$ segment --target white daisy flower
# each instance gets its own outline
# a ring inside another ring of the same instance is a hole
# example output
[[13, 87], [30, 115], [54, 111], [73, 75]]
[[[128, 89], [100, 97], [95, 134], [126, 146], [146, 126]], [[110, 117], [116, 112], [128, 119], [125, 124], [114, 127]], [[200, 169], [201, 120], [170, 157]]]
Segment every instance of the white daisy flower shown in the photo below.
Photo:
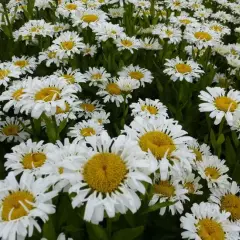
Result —
[[103, 105], [100, 104], [99, 101], [96, 100], [92, 101], [89, 99], [85, 99], [85, 101], [84, 99], [80, 105], [80, 112], [78, 116], [79, 118], [84, 117], [86, 119], [91, 118], [92, 116], [92, 114], [96, 113], [94, 112], [99, 112], [103, 110]]
[[52, 147], [52, 144], [48, 143], [49, 144], [43, 144], [43, 141], [38, 142], [34, 142], [30, 139], [25, 142], [20, 143], [20, 144], [13, 147], [12, 149], [12, 153], [9, 153], [5, 155], [6, 161], [4, 165], [7, 170], [9, 170], [13, 171], [15, 175], [17, 175], [25, 171], [28, 171], [38, 176], [40, 175], [44, 175], [44, 166], [45, 164], [48, 160], [48, 156], [47, 156]]
[[146, 190], [142, 182], [152, 183], [151, 179], [143, 172], [140, 171], [139, 168], [148, 168], [148, 165], [142, 154], [134, 150], [136, 145], [129, 139], [125, 136], [121, 135], [114, 139], [111, 139], [107, 134], [103, 134], [99, 137], [89, 137], [87, 141], [91, 148], [85, 147], [85, 151], [81, 152], [78, 156], [79, 166], [79, 177], [76, 182], [70, 189], [69, 193], [74, 193], [78, 194], [72, 199], [72, 205], [74, 208], [78, 206], [85, 205], [84, 220], [97, 224], [104, 219], [104, 214], [111, 218], [117, 213], [125, 214], [129, 209], [133, 214], [141, 207], [141, 201], [137, 193], [138, 192], [145, 194]]
[[124, 14], [125, 11], [123, 7], [118, 7], [120, 8], [109, 8], [108, 11], [111, 18], [123, 18]]
[[72, 14], [74, 14], [77, 12], [75, 11], [81, 10], [83, 6], [82, 5], [79, 1], [74, 1], [72, 2], [68, 1], [64, 1], [60, 4], [59, 4], [56, 10], [56, 15], [59, 16], [59, 15], [64, 17], [67, 18]]
[[138, 66], [133, 66], [132, 64], [128, 66], [123, 68], [118, 74], [121, 77], [129, 77], [135, 80], [140, 82], [140, 83], [144, 88], [145, 84], [146, 83], [151, 83], [153, 81], [153, 77], [151, 72], [149, 70], [142, 68], [141, 68]]
[[21, 108], [21, 112], [25, 112], [28, 114], [30, 111], [33, 118], [39, 118], [43, 112], [48, 116], [51, 116], [55, 114], [57, 110], [57, 106], [63, 110], [67, 108], [66, 104], [72, 105], [70, 104], [78, 97], [73, 94], [77, 92], [73, 85], [67, 84], [63, 79], [62, 81], [55, 76], [52, 75], [45, 79], [41, 80], [37, 78], [33, 79], [33, 81], [29, 83], [28, 89], [25, 89], [24, 93], [20, 101], [22, 106]]
[[116, 82], [119, 87], [121, 91], [125, 96], [125, 99], [130, 98], [131, 98], [131, 94], [130, 93], [134, 92], [132, 91], [138, 89], [140, 86], [140, 82], [130, 77], [119, 77]]
[[220, 23], [216, 21], [212, 21], [208, 23], [210, 29], [223, 36], [224, 35], [228, 35], [232, 32], [231, 31], [227, 26], [223, 25]]
[[32, 74], [37, 67], [36, 58], [34, 57], [29, 57], [25, 56], [17, 57], [13, 56], [12, 59], [12, 63], [13, 65], [18, 67], [20, 69], [21, 73], [21, 74], [25, 74], [28, 73]]
[[131, 115], [135, 117], [138, 116], [140, 116], [144, 118], [146, 117], [149, 118], [168, 117], [167, 110], [166, 106], [161, 103], [158, 99], [152, 100], [148, 98], [144, 99], [146, 100], [139, 99], [137, 103], [132, 103], [130, 106], [131, 110], [132, 108], [132, 113]]
[[228, 185], [228, 181], [229, 177], [227, 173], [229, 169], [225, 164], [225, 160], [221, 160], [216, 156], [202, 156], [202, 161], [198, 161], [197, 164], [197, 170], [201, 177], [206, 180], [209, 188], [214, 187], [224, 188]]
[[213, 80], [213, 83], [217, 83], [220, 87], [227, 88], [233, 83], [233, 80], [228, 78], [225, 74], [221, 73], [216, 73]]
[[34, 6], [39, 9], [41, 9], [45, 10], [45, 9], [54, 7], [56, 4], [57, 3], [53, 1], [55, 0], [35, 0]]
[[162, 48], [161, 43], [160, 45], [157, 39], [154, 39], [146, 37], [147, 38], [142, 39], [144, 40], [140, 39], [139, 41], [140, 45], [140, 48], [147, 50], [161, 50]]
[[128, 50], [133, 54], [135, 52], [132, 50], [137, 49], [140, 47], [140, 43], [139, 40], [134, 37], [129, 37], [124, 35], [126, 34], [124, 34], [122, 35], [116, 39], [115, 38], [115, 43], [117, 46], [119, 51]]
[[83, 43], [82, 52], [83, 56], [89, 56], [93, 57], [97, 52], [97, 47], [96, 45], [84, 44]]
[[[73, 238], [67, 238], [64, 233], [60, 233], [57, 239], [58, 240], [73, 240]], [[49, 239], [43, 238], [40, 239], [43, 240], [47, 240]]]
[[55, 213], [55, 206], [51, 204], [51, 200], [57, 195], [57, 191], [48, 191], [51, 183], [47, 178], [39, 178], [36, 180], [34, 176], [28, 173], [24, 173], [21, 177], [19, 183], [17, 181], [12, 171], [6, 178], [6, 179], [0, 182], [1, 187], [0, 202], [1, 207], [0, 212], [0, 235], [1, 239], [6, 240], [10, 239], [14, 240], [19, 239], [24, 239], [32, 236], [35, 227], [41, 233], [41, 228], [38, 222], [38, 218], [45, 223], [48, 219], [48, 214], [52, 214]]
[[204, 20], [209, 18], [211, 15], [213, 11], [211, 10], [213, 9], [205, 8], [203, 9], [198, 9], [198, 10], [194, 12], [193, 16], [201, 20], [201, 21], [205, 21]]
[[192, 213], [188, 213], [180, 218], [181, 223], [181, 227], [185, 230], [182, 234], [182, 239], [195, 239], [199, 240], [216, 239], [237, 240], [239, 234], [240, 228], [233, 224], [229, 220], [229, 216], [230, 214], [224, 211], [221, 211], [218, 205], [209, 203], [202, 202], [199, 204], [194, 203], [191, 209]]
[[56, 37], [57, 35], [58, 37], [59, 33], [61, 33], [65, 31], [70, 29], [70, 25], [68, 24], [63, 23], [59, 22], [58, 22], [54, 24], [53, 29]]
[[1, 142], [7, 140], [7, 142], [12, 142], [10, 141], [16, 142], [20, 142], [25, 140], [29, 138], [29, 133], [24, 130], [23, 125], [25, 126], [29, 126], [30, 125], [30, 121], [28, 120], [23, 120], [22, 118], [6, 117], [5, 121], [1, 121], [0, 124], [0, 140]]
[[223, 23], [227, 23], [230, 22], [230, 23], [234, 21], [233, 17], [234, 16], [224, 11], [218, 11], [216, 12], [212, 14], [211, 13], [211, 18], [212, 18], [216, 19]]
[[92, 120], [96, 121], [98, 124], [103, 125], [108, 124], [110, 123], [109, 116], [110, 118], [110, 113], [108, 113], [103, 110], [99, 111], [101, 112], [93, 112], [92, 116]]
[[185, 80], [192, 83], [195, 80], [199, 79], [204, 72], [205, 71], [201, 70], [200, 65], [195, 62], [191, 60], [184, 61], [176, 57], [176, 59], [166, 59], [165, 68], [164, 73], [170, 76], [171, 80], [175, 81], [179, 80], [180, 81]]
[[46, 62], [46, 66], [49, 67], [53, 62], [58, 68], [60, 65], [61, 64], [65, 65], [67, 63], [66, 59], [60, 59], [57, 55], [57, 50], [54, 50], [56, 51], [50, 49], [49, 47], [47, 50], [39, 53], [39, 58], [38, 56], [39, 62], [40, 63], [42, 63], [44, 61]]
[[97, 68], [95, 67], [89, 67], [88, 71], [86, 71], [83, 75], [85, 81], [89, 82], [89, 85], [92, 86], [97, 86], [102, 83], [107, 81], [111, 78], [111, 74], [108, 73], [104, 67]]
[[170, 22], [175, 25], [179, 27], [182, 26], [192, 25], [196, 25], [198, 22], [199, 21], [195, 18], [188, 16], [186, 14], [182, 14], [179, 16], [171, 16], [170, 18]]
[[184, 0], [164, 0], [165, 5], [167, 9], [175, 10], [179, 11], [186, 6], [186, 1]]
[[4, 85], [6, 87], [8, 86], [8, 82], [13, 78], [19, 78], [21, 74], [21, 73], [20, 69], [16, 66], [15, 67], [12, 63], [8, 62], [4, 63], [5, 62], [1, 63], [0, 64], [0, 85]]
[[217, 126], [222, 120], [224, 116], [227, 121], [227, 123], [231, 126], [233, 123], [233, 114], [237, 111], [239, 111], [240, 97], [240, 92], [236, 90], [232, 89], [226, 95], [226, 93], [225, 89], [218, 87], [212, 87], [214, 88], [207, 87], [208, 92], [202, 91], [200, 93], [199, 97], [204, 103], [199, 104], [199, 111], [202, 112], [210, 112], [210, 117], [212, 118], [216, 118], [214, 122]]
[[106, 13], [101, 10], [87, 9], [82, 9], [78, 11], [77, 11], [71, 16], [72, 18], [73, 26], [77, 26], [79, 25], [83, 28], [89, 27], [92, 28], [96, 27], [99, 24], [104, 24], [108, 18], [106, 14]]
[[82, 39], [77, 32], [66, 31], [66, 32], [61, 33], [59, 37], [55, 39], [49, 49], [51, 51], [56, 52], [56, 56], [60, 58], [61, 59], [66, 58], [73, 57], [74, 54], [79, 54], [83, 46]]
[[73, 138], [77, 141], [81, 141], [90, 136], [99, 136], [104, 130], [103, 125], [100, 125], [91, 119], [90, 120], [79, 122], [74, 125], [74, 126], [69, 128], [69, 132], [66, 134], [70, 137]]

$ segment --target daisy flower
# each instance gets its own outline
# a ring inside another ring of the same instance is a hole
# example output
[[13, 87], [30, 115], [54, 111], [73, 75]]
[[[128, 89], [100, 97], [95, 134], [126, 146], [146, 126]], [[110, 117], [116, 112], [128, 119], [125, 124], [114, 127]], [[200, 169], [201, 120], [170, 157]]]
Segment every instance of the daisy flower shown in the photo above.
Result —
[[236, 111], [240, 111], [238, 109], [240, 102], [240, 92], [236, 90], [232, 89], [226, 95], [226, 92], [224, 88], [216, 87], [212, 87], [214, 88], [207, 87], [207, 92], [205, 91], [201, 91], [199, 97], [204, 103], [199, 104], [199, 108], [200, 112], [210, 112], [210, 116], [211, 118], [215, 118], [214, 125], [218, 125], [222, 120], [224, 116], [227, 121], [227, 123], [231, 126], [233, 123], [233, 115]]
[[20, 69], [16, 66], [9, 62], [5, 63], [0, 63], [0, 85], [4, 85], [6, 87], [8, 86], [8, 82], [13, 78], [19, 78], [21, 74], [21, 73]]
[[198, 10], [194, 12], [193, 16], [201, 20], [201, 21], [205, 21], [204, 20], [209, 18], [210, 17], [212, 13], [212, 9], [206, 8], [202, 9], [198, 9]]
[[[64, 233], [60, 233], [57, 239], [58, 240], [74, 240], [71, 238], [67, 238]], [[40, 239], [43, 240], [47, 240], [49, 239], [43, 238]]]
[[5, 121], [1, 121], [0, 124], [0, 140], [1, 142], [7, 140], [7, 142], [12, 142], [10, 141], [16, 142], [20, 142], [25, 140], [29, 138], [29, 133], [24, 130], [23, 125], [26, 126], [30, 125], [30, 121], [28, 120], [23, 120], [22, 118], [6, 117]]
[[122, 35], [116, 39], [115, 38], [115, 43], [117, 46], [119, 51], [128, 50], [133, 54], [135, 52], [132, 50], [137, 49], [141, 46], [140, 45], [139, 40], [134, 37], [129, 37], [124, 35], [126, 34], [124, 34]]
[[39, 118], [43, 112], [48, 116], [51, 116], [55, 114], [57, 110], [57, 106], [58, 107], [65, 111], [67, 104], [71, 105], [71, 103], [78, 97], [73, 94], [77, 92], [73, 85], [67, 84], [63, 79], [62, 81], [55, 76], [52, 75], [45, 79], [41, 80], [37, 78], [33, 79], [33, 81], [29, 83], [28, 89], [25, 89], [24, 93], [20, 101], [22, 106], [21, 108], [21, 112], [25, 112], [28, 114], [30, 111], [33, 118]]
[[109, 8], [108, 10], [108, 14], [109, 14], [111, 18], [123, 18], [124, 14], [124, 10], [125, 11], [123, 7], [118, 7], [120, 8]]
[[108, 124], [110, 123], [109, 116], [110, 118], [110, 113], [108, 113], [103, 110], [99, 111], [101, 112], [94, 112], [91, 117], [92, 117], [92, 120], [96, 121], [98, 124], [103, 125]]
[[186, 80], [186, 81], [191, 83], [195, 80], [199, 79], [204, 72], [205, 71], [201, 70], [200, 65], [195, 62], [191, 60], [184, 61], [176, 57], [176, 59], [165, 59], [168, 61], [163, 65], [165, 65], [165, 69], [163, 72], [168, 75], [169, 75], [171, 80], [175, 81], [180, 80], [178, 81]]
[[228, 35], [232, 32], [231, 31], [228, 27], [223, 25], [220, 23], [216, 21], [213, 21], [208, 23], [209, 28], [217, 33], [218, 33], [223, 36], [224, 35]]
[[128, 66], [123, 68], [118, 74], [121, 77], [129, 77], [133, 79], [134, 80], [139, 81], [142, 86], [144, 87], [145, 85], [145, 83], [151, 83], [153, 81], [153, 77], [151, 72], [149, 70], [142, 68], [141, 68], [138, 66], [133, 66], [132, 64]]
[[37, 67], [36, 58], [34, 57], [29, 57], [25, 56], [17, 57], [13, 56], [12, 59], [12, 64], [20, 69], [21, 73], [21, 74], [25, 74], [28, 73], [32, 74]]
[[35, 0], [34, 6], [39, 9], [41, 9], [45, 10], [45, 9], [54, 7], [56, 4], [57, 3], [53, 1], [55, 0]]
[[89, 56], [93, 57], [97, 52], [97, 47], [96, 45], [84, 44], [83, 44], [82, 48], [82, 52], [83, 56]]
[[41, 233], [41, 228], [38, 222], [39, 219], [45, 223], [48, 219], [48, 215], [55, 213], [55, 206], [51, 202], [52, 198], [53, 198], [57, 195], [57, 191], [48, 191], [51, 183], [48, 179], [41, 178], [37, 179], [32, 175], [28, 173], [24, 173], [21, 177], [19, 183], [17, 181], [12, 171], [6, 178], [6, 179], [0, 182], [1, 187], [0, 202], [1, 207], [0, 212], [0, 235], [1, 239], [5, 240], [12, 239], [14, 240], [19, 239], [24, 239], [32, 236], [35, 227]]
[[104, 67], [97, 68], [95, 67], [89, 67], [88, 71], [86, 71], [83, 75], [83, 79], [84, 77], [85, 81], [89, 82], [89, 85], [92, 86], [97, 86], [102, 83], [107, 81], [111, 78], [111, 74], [108, 73]]
[[92, 116], [92, 114], [96, 113], [94, 112], [98, 112], [102, 111], [103, 105], [100, 104], [99, 101], [96, 100], [92, 101], [89, 99], [85, 99], [85, 101], [84, 99], [80, 105], [80, 112], [78, 116], [79, 118], [84, 116], [85, 119], [93, 117]]
[[138, 47], [146, 50], [161, 50], [162, 48], [161, 43], [160, 45], [157, 39], [152, 39], [147, 37], [142, 40], [141, 38], [139, 41], [140, 47]]
[[229, 213], [220, 210], [219, 206], [216, 204], [202, 202], [199, 204], [194, 203], [191, 209], [191, 213], [187, 213], [180, 218], [181, 223], [181, 227], [185, 230], [182, 234], [183, 239], [200, 239], [204, 240], [211, 239], [216, 239], [237, 240], [238, 238], [240, 228], [233, 224], [229, 220]]
[[199, 21], [195, 18], [185, 15], [187, 14], [182, 15], [182, 14], [179, 16], [171, 16], [170, 18], [170, 22], [175, 25], [179, 27], [181, 26], [196, 25], [198, 22]]
[[81, 50], [82, 46], [83, 48], [82, 38], [80, 38], [78, 33], [76, 32], [67, 31], [62, 33], [61, 34], [61, 35], [52, 42], [54, 43], [50, 46], [49, 50], [57, 53], [55, 55], [61, 59], [66, 58], [73, 57], [74, 54], [79, 54]]
[[74, 183], [68, 192], [77, 194], [72, 200], [72, 205], [74, 208], [78, 206], [85, 205], [84, 216], [83, 215], [84, 220], [97, 224], [104, 219], [104, 214], [110, 218], [114, 217], [117, 212], [123, 214], [130, 210], [133, 214], [141, 207], [141, 201], [137, 193], [145, 194], [146, 190], [142, 182], [151, 184], [152, 182], [150, 178], [143, 172], [139, 170], [139, 167], [144, 168], [148, 168], [148, 165], [144, 158], [144, 156], [135, 149], [135, 144], [125, 136], [121, 135], [114, 139], [111, 139], [106, 133], [98, 137], [89, 137], [87, 142], [90, 147], [85, 147], [83, 152], [78, 155], [79, 167], [79, 177], [75, 185]]
[[74, 14], [77, 12], [75, 11], [81, 10], [83, 6], [82, 5], [80, 2], [76, 1], [71, 2], [67, 1], [64, 1], [60, 4], [59, 4], [56, 10], [56, 15], [59, 16], [59, 15], [64, 17], [67, 18], [72, 14]]
[[119, 77], [116, 82], [124, 96], [125, 96], [125, 99], [130, 98], [132, 97], [130, 93], [134, 92], [132, 91], [138, 89], [140, 86], [140, 82], [130, 77]]
[[165, 5], [167, 9], [175, 10], [179, 11], [186, 6], [186, 1], [184, 0], [164, 0]]
[[72, 18], [73, 26], [77, 26], [79, 25], [83, 28], [89, 27], [92, 28], [96, 27], [99, 24], [104, 24], [108, 18], [106, 14], [106, 13], [101, 10], [87, 9], [81, 9], [71, 16]]
[[158, 99], [154, 100], [152, 100], [148, 98], [147, 97], [144, 101], [141, 99], [139, 99], [137, 103], [132, 103], [130, 106], [131, 110], [132, 108], [132, 113], [131, 115], [135, 117], [138, 116], [140, 116], [144, 118], [153, 118], [164, 117], [168, 117], [167, 110], [166, 106], [161, 103]]
[[74, 126], [69, 128], [68, 136], [75, 139], [77, 141], [81, 141], [90, 136], [99, 136], [104, 130], [103, 126], [101, 125], [100, 125], [91, 119], [90, 120], [79, 122], [74, 125]]
[[49, 48], [45, 51], [39, 53], [39, 58], [38, 56], [39, 63], [46, 62], [46, 66], [49, 67], [53, 62], [58, 68], [60, 65], [61, 64], [65, 65], [67, 63], [66, 59], [60, 59], [57, 55], [57, 50], [54, 50], [56, 51], [50, 49], [51, 47], [50, 45], [50, 48]]
[[70, 29], [70, 25], [68, 24], [63, 23], [59, 22], [55, 23], [55, 25], [53, 27], [53, 29], [56, 37], [57, 36], [60, 35], [58, 34], [63, 32]]
[[34, 142], [30, 139], [25, 142], [20, 143], [20, 144], [13, 147], [12, 149], [12, 153], [9, 153], [5, 155], [6, 161], [4, 165], [7, 170], [9, 170], [13, 171], [15, 175], [17, 175], [23, 172], [28, 171], [38, 176], [41, 175], [45, 174], [43, 169], [45, 164], [48, 160], [47, 156], [52, 147], [52, 144], [48, 143], [49, 144], [43, 144], [43, 141], [38, 142]]
[[231, 14], [227, 13], [224, 11], [218, 11], [216, 12], [212, 14], [211, 13], [211, 18], [218, 20], [223, 23], [233, 22], [233, 16]]
[[216, 156], [202, 156], [202, 161], [198, 161], [197, 164], [197, 170], [201, 177], [206, 180], [209, 188], [214, 187], [225, 188], [228, 183], [229, 175], [228, 177], [227, 173], [229, 169], [225, 164], [225, 160], [221, 160]]

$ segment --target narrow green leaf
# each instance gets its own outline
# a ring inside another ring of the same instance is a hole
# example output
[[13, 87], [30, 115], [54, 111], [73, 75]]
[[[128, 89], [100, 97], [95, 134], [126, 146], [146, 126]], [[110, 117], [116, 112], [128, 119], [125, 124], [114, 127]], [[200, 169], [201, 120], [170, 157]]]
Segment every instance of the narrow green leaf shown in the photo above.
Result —
[[99, 225], [91, 224], [92, 223], [88, 223], [86, 224], [87, 228], [87, 231], [90, 239], [95, 240], [95, 239], [98, 240], [108, 240], [108, 236], [107, 235], [106, 230]]
[[231, 164], [235, 164], [236, 160], [236, 153], [234, 147], [233, 148], [232, 143], [229, 137], [226, 137], [225, 146], [225, 157], [228, 163]]
[[223, 134], [222, 134], [218, 137], [217, 141], [217, 145], [219, 145], [223, 144], [223, 143], [225, 140], [225, 138]]
[[146, 210], [141, 213], [144, 214], [158, 210], [161, 208], [173, 205], [175, 202], [161, 202], [163, 203], [158, 203], [152, 206], [149, 206]]
[[113, 238], [112, 236], [112, 240], [132, 240], [138, 237], [143, 233], [144, 229], [144, 227], [142, 226], [134, 228], [128, 228], [120, 230], [114, 233]]
[[51, 216], [48, 221], [43, 225], [43, 237], [49, 240], [56, 240], [57, 238], [53, 222]]

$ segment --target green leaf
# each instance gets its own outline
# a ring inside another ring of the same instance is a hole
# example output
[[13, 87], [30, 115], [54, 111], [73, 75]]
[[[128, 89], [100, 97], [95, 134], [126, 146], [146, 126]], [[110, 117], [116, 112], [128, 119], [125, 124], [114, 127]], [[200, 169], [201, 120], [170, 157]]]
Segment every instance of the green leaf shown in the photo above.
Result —
[[216, 148], [217, 143], [216, 140], [215, 134], [213, 130], [211, 128], [210, 135], [210, 140], [213, 147], [214, 148]]
[[173, 205], [175, 202], [161, 202], [163, 203], [158, 203], [154, 205], [150, 206], [144, 211], [140, 214], [144, 214], [158, 210], [161, 208]]
[[52, 219], [52, 217], [50, 217], [48, 221], [43, 225], [43, 237], [49, 240], [56, 240], [57, 238], [54, 226]]
[[67, 124], [67, 119], [64, 119], [60, 124], [58, 128], [58, 133], [59, 135], [66, 126]]
[[238, 163], [236, 163], [233, 173], [233, 180], [237, 182], [239, 185], [240, 181], [240, 173], [239, 175], [240, 171], [240, 164]]
[[225, 140], [225, 138], [223, 134], [222, 134], [218, 137], [217, 141], [217, 145], [219, 145], [223, 144], [223, 143]]
[[112, 236], [112, 240], [132, 240], [136, 238], [142, 234], [144, 230], [144, 227], [142, 226], [134, 228], [128, 228], [120, 230], [114, 233], [113, 238]]
[[108, 238], [106, 230], [99, 225], [92, 224], [90, 223], [86, 223], [88, 235], [89, 235], [89, 239], [92, 240], [108, 240]]
[[240, 143], [240, 141], [239, 141], [237, 133], [234, 131], [232, 131], [232, 139], [234, 144], [237, 149]]
[[225, 143], [225, 157], [228, 163], [231, 164], [235, 164], [236, 160], [236, 153], [234, 147], [233, 148], [232, 143], [229, 137], [227, 137]]

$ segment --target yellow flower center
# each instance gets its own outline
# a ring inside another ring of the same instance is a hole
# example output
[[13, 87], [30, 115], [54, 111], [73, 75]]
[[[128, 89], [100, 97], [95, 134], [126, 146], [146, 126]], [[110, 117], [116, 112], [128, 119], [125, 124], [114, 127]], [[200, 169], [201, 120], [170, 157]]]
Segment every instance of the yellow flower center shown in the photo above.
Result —
[[83, 21], [88, 23], [95, 22], [100, 18], [96, 15], [92, 14], [86, 14], [88, 15], [84, 15], [82, 18]]
[[160, 194], [166, 197], [171, 197], [175, 195], [175, 187], [168, 181], [161, 181], [157, 184], [154, 184], [154, 192], [158, 194]]
[[138, 71], [133, 71], [135, 72], [129, 72], [129, 76], [133, 79], [137, 80], [141, 80], [144, 76], [144, 74], [143, 73]]
[[56, 114], [60, 114], [65, 113], [70, 111], [70, 105], [67, 103], [65, 103], [65, 110], [64, 110], [58, 106], [56, 108]]
[[63, 167], [59, 167], [58, 170], [59, 174], [63, 174], [64, 170], [64, 168]]
[[3, 133], [7, 136], [14, 136], [18, 135], [19, 130], [20, 130], [18, 125], [13, 124], [11, 125], [5, 126], [2, 130]]
[[49, 58], [51, 59], [56, 57], [56, 52], [49, 52], [48, 55]]
[[110, 193], [118, 189], [118, 188], [126, 176], [127, 172], [127, 168], [123, 160], [117, 154], [111, 153], [99, 153], [90, 158], [84, 166], [84, 170], [83, 173], [84, 179], [93, 190], [104, 193]]
[[212, 37], [209, 33], [205, 32], [196, 32], [194, 35], [196, 39], [205, 41], [209, 41], [213, 38]]
[[26, 210], [31, 210], [35, 207], [31, 204], [35, 202], [35, 198], [34, 198], [33, 194], [27, 191], [17, 191], [11, 193], [3, 199], [2, 206], [2, 217], [3, 221], [9, 221], [21, 218], [28, 215], [28, 211]]
[[80, 131], [82, 136], [86, 137], [91, 136], [96, 134], [96, 132], [93, 128], [89, 127], [81, 129], [81, 131]]
[[191, 23], [191, 20], [187, 19], [182, 19], [179, 21], [183, 24], [187, 25]]
[[24, 93], [24, 89], [23, 88], [16, 90], [12, 95], [12, 96], [15, 100], [19, 100], [23, 94]]
[[232, 55], [238, 55], [238, 52], [234, 49], [232, 48], [230, 51]]
[[155, 115], [158, 113], [158, 109], [156, 107], [152, 106], [143, 105], [141, 108], [142, 111], [148, 111], [150, 114]]
[[39, 91], [35, 94], [35, 99], [36, 101], [41, 100], [45, 101], [46, 102], [50, 101], [59, 100], [60, 98], [60, 89], [59, 89], [55, 87], [46, 87], [48, 88], [44, 88]]
[[224, 240], [225, 238], [225, 234], [223, 229], [220, 223], [216, 222], [217, 221], [210, 219], [207, 218], [199, 220], [198, 225], [198, 234], [202, 240]]
[[202, 161], [202, 153], [197, 149], [192, 149], [196, 157], [196, 161]]
[[169, 37], [173, 35], [173, 31], [169, 30], [166, 30], [165, 32], [167, 35]]
[[231, 219], [235, 221], [240, 219], [240, 197], [237, 196], [232, 194], [228, 194], [228, 195], [223, 196], [221, 200], [221, 209], [231, 213]]
[[218, 25], [213, 25], [212, 27], [211, 25], [211, 29], [216, 32], [222, 32], [222, 27]]
[[86, 103], [84, 103], [80, 105], [82, 109], [83, 109], [88, 112], [93, 112], [95, 110], [95, 106], [92, 104]]
[[74, 10], [78, 9], [77, 8], [77, 5], [72, 3], [69, 3], [65, 5], [65, 8], [71, 11]]
[[91, 79], [96, 80], [100, 80], [102, 78], [102, 74], [98, 73], [94, 74], [92, 74]]
[[155, 157], [160, 160], [160, 159], [164, 157], [165, 154], [168, 150], [168, 157], [176, 148], [174, 144], [172, 139], [166, 134], [162, 132], [158, 131], [151, 131], [153, 132], [148, 132], [141, 136], [139, 140], [139, 144], [142, 150], [146, 152], [149, 150], [150, 150]]
[[205, 170], [205, 172], [206, 176], [210, 177], [210, 178], [215, 180], [219, 178], [220, 176], [220, 174], [217, 168], [213, 167], [207, 167]]
[[32, 32], [38, 32], [42, 29], [39, 27], [33, 27], [29, 30]]
[[109, 83], [106, 87], [106, 91], [112, 95], [120, 95], [121, 93], [121, 91], [119, 87], [116, 83]]
[[221, 97], [217, 97], [215, 100], [215, 106], [220, 110], [226, 112], [231, 111], [229, 112], [234, 112], [236, 109], [238, 105], [237, 102], [228, 97], [223, 96]]
[[75, 45], [76, 44], [72, 41], [63, 41], [65, 42], [61, 42], [61, 45], [62, 49], [67, 50], [71, 50]]
[[121, 44], [126, 47], [131, 47], [133, 44], [133, 42], [129, 40], [124, 39], [126, 40], [121, 40]]
[[37, 153], [29, 153], [24, 156], [22, 160], [22, 164], [25, 170], [26, 169], [31, 169], [40, 167], [44, 164], [46, 160], [46, 156], [45, 154], [40, 152], [35, 152]]
[[177, 65], [175, 66], [177, 71], [182, 74], [189, 73], [193, 72], [192, 71], [192, 70], [191, 66], [186, 64], [180, 63], [179, 64], [175, 64]]
[[188, 191], [188, 193], [193, 194], [195, 190], [194, 185], [192, 182], [186, 182], [184, 185], [184, 186]]
[[10, 71], [6, 69], [0, 69], [0, 80], [2, 80], [9, 75]]
[[181, 4], [181, 2], [177, 1], [173, 2], [173, 5], [176, 6], [180, 6]]
[[70, 84], [74, 84], [75, 83], [75, 79], [73, 75], [65, 74], [63, 76], [66, 81]]
[[19, 66], [17, 67], [23, 68], [29, 64], [27, 60], [19, 60], [15, 62], [14, 61], [14, 65]]

